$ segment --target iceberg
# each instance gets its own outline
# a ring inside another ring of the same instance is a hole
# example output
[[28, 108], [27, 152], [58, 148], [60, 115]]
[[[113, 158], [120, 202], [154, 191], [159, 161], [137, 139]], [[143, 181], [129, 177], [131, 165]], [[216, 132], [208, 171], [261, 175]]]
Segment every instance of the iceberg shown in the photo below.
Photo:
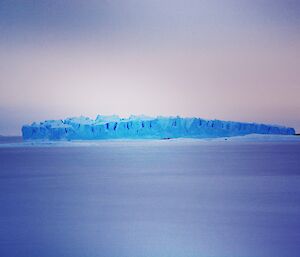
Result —
[[39, 123], [35, 122], [30, 125], [24, 125], [22, 128], [22, 135], [24, 140], [37, 140], [41, 139], [50, 140], [87, 140], [110, 139], [159, 139], [182, 138], [211, 138], [222, 137], [241, 136], [249, 134], [267, 134], [290, 135], [296, 134], [294, 128], [292, 128], [276, 125], [270, 125], [262, 124], [215, 120], [210, 120], [199, 118], [166, 117], [158, 116], [159, 117], [137, 116], [132, 115], [128, 118], [121, 118], [116, 115], [108, 116], [98, 115], [95, 120], [83, 116], [68, 118], [64, 120], [47, 120]]

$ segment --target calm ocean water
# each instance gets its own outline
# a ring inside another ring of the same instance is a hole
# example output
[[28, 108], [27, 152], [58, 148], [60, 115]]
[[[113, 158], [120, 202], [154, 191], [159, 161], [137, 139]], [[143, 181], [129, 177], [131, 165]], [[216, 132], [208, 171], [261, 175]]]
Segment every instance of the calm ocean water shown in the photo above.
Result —
[[96, 143], [70, 143], [66, 145], [26, 146], [21, 147], [5, 145], [0, 147], [0, 256], [11, 257], [147, 257], [300, 257], [300, 142], [261, 142], [174, 140], [168, 141], [108, 141]]

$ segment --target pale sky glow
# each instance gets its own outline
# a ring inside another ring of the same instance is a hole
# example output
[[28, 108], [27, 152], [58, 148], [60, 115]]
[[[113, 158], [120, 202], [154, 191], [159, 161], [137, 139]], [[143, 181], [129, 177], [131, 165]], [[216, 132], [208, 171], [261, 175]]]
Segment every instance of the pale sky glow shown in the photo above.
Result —
[[97, 114], [118, 114], [124, 116], [132, 114], [196, 116], [206, 118], [282, 124], [300, 129], [300, 67], [300, 23], [299, 18], [300, 4], [296, 1], [136, 1], [34, 1], [1, 1], [0, 9], [0, 134], [14, 135], [19, 134], [21, 125], [37, 120], [63, 118], [70, 116], [86, 115], [93, 117]]

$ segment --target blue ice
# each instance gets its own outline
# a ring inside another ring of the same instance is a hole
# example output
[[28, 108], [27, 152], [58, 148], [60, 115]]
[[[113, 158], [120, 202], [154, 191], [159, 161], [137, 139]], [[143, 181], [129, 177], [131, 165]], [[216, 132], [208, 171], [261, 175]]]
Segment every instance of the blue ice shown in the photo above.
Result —
[[68, 118], [64, 120], [48, 120], [37, 123], [35, 122], [30, 125], [24, 125], [22, 128], [22, 134], [24, 139], [70, 140], [84, 140], [125, 138], [134, 139], [158, 139], [181, 138], [211, 138], [220, 137], [241, 136], [249, 134], [270, 134], [291, 135], [295, 134], [295, 129], [276, 125], [269, 125], [253, 123], [246, 123], [229, 121], [213, 120], [209, 120], [198, 118], [163, 117], [131, 116], [128, 118], [121, 118], [116, 115], [108, 116], [98, 115], [95, 120], [83, 116], [79, 117]]

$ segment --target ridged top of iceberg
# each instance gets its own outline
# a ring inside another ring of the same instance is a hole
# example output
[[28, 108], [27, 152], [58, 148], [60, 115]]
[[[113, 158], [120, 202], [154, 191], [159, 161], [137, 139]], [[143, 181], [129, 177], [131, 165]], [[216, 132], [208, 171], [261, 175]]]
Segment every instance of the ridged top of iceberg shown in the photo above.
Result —
[[245, 135], [250, 134], [276, 134], [291, 135], [296, 133], [294, 129], [276, 125], [269, 125], [253, 123], [247, 123], [216, 120], [209, 120], [198, 118], [164, 117], [160, 116], [156, 117], [150, 117], [142, 115], [138, 116], [132, 115], [128, 118], [121, 118], [116, 115], [108, 116], [98, 115], [95, 120], [83, 116], [68, 118], [64, 120], [48, 120], [37, 123], [35, 122], [30, 125], [24, 125], [22, 128], [22, 134], [24, 139], [37, 139], [60, 140], [87, 139], [133, 138], [180, 138], [178, 137], [193, 138], [222, 137]]

